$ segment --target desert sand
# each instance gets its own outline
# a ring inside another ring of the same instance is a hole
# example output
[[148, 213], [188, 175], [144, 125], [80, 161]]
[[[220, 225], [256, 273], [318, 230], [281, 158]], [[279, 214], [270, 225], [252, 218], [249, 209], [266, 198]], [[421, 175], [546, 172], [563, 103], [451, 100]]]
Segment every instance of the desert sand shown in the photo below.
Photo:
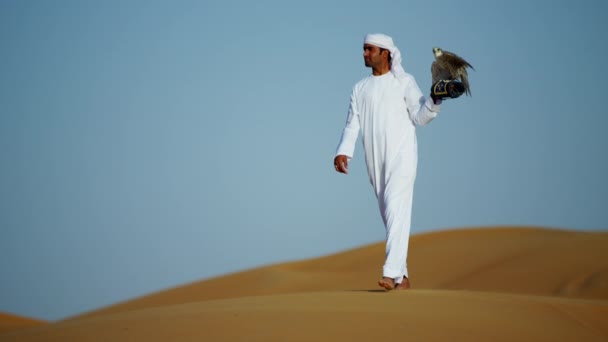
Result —
[[48, 323], [44, 321], [15, 315], [0, 312], [0, 339], [2, 334], [12, 331], [23, 329], [29, 327], [42, 325]]
[[436, 232], [411, 236], [408, 262], [412, 289], [404, 291], [384, 291], [377, 286], [384, 255], [384, 243], [379, 243], [315, 259], [272, 265], [189, 284], [51, 323], [0, 315], [0, 341], [370, 341], [399, 339], [416, 341], [608, 341], [608, 233], [577, 232], [529, 227], [484, 227]]

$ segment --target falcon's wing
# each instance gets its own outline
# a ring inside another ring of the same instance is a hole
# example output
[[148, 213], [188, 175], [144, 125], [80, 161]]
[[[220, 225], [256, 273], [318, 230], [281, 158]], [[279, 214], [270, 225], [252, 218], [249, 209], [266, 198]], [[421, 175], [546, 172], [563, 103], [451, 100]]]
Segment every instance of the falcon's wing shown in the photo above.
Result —
[[475, 69], [465, 60], [459, 56], [453, 53], [447, 51], [443, 51], [443, 59], [448, 63], [455, 69], [470, 67], [473, 71]]
[[468, 67], [474, 70], [473, 66], [461, 57], [453, 53], [447, 51], [443, 51], [442, 61], [449, 66], [451, 72], [454, 78], [458, 78], [462, 82], [465, 87], [465, 91], [467, 95], [471, 95], [468, 79], [468, 74], [466, 68]]

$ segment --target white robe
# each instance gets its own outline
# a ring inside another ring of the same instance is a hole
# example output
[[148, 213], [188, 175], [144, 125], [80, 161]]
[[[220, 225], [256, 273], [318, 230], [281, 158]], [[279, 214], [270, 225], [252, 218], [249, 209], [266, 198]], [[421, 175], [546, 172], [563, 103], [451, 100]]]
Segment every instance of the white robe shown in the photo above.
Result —
[[406, 261], [410, 231], [413, 191], [417, 165], [417, 143], [414, 125], [425, 125], [435, 118], [441, 106], [434, 104], [431, 98], [425, 99], [413, 76], [409, 74], [398, 78], [391, 72], [378, 76], [370, 75], [357, 83], [353, 89], [346, 123], [336, 155], [345, 155], [352, 159], [359, 131], [361, 131], [366, 163], [370, 180], [378, 200], [380, 210], [386, 229], [386, 257], [382, 276], [392, 278], [399, 283], [403, 276], [408, 276]]

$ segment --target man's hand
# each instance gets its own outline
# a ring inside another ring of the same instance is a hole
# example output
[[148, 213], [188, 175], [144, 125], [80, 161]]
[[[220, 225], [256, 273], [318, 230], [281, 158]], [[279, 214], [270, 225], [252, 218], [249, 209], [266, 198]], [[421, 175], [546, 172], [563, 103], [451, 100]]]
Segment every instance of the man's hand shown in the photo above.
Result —
[[346, 174], [348, 173], [348, 157], [345, 155], [339, 155], [335, 157], [334, 162], [335, 170], [338, 172]]
[[431, 96], [437, 105], [437, 101], [447, 98], [457, 98], [462, 95], [465, 91], [465, 87], [460, 81], [456, 80], [438, 80], [431, 88]]

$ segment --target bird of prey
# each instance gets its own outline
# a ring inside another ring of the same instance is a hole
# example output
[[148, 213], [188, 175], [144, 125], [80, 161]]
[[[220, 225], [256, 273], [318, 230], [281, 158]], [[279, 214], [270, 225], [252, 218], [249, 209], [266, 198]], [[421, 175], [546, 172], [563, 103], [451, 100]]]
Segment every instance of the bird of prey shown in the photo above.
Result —
[[468, 67], [474, 70], [474, 69], [466, 60], [455, 54], [437, 47], [433, 47], [433, 51], [435, 59], [431, 66], [432, 80], [433, 84], [440, 80], [459, 80], [465, 88], [466, 95], [471, 95], [466, 68]]

